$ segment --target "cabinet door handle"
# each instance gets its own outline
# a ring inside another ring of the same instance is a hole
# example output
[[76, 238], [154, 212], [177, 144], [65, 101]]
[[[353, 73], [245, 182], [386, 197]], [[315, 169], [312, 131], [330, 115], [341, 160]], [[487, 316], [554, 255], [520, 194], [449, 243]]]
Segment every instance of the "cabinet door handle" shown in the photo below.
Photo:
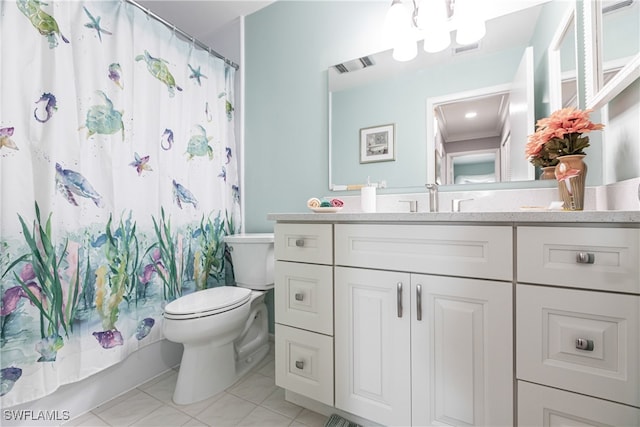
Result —
[[417, 284], [416, 289], [416, 302], [417, 316], [417, 320], [420, 321], [422, 320], [422, 288], [421, 284]]
[[593, 340], [591, 340], [583, 338], [577, 338], [575, 342], [575, 348], [581, 350], [589, 351], [593, 351], [594, 349], [594, 344]]
[[295, 367], [298, 369], [302, 370], [304, 367], [304, 361], [296, 361], [295, 363]]
[[298, 301], [303, 301], [304, 299], [304, 294], [300, 293], [296, 293], [295, 296], [295, 300]]
[[403, 288], [402, 282], [398, 282], [397, 285], [397, 317], [402, 318], [403, 313], [402, 296], [402, 286]]
[[576, 258], [576, 262], [582, 264], [593, 264], [595, 261], [595, 256], [593, 253], [583, 252], [578, 252]]
[[295, 243], [296, 247], [303, 247], [304, 245], [304, 239], [302, 238], [298, 238], [300, 239], [296, 239]]

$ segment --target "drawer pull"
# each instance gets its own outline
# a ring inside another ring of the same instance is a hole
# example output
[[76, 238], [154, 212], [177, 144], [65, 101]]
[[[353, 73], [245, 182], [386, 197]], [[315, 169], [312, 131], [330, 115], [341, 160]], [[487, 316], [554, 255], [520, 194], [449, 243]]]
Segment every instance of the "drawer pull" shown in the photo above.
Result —
[[402, 282], [398, 282], [397, 285], [397, 316], [398, 318], [402, 318], [403, 313], [402, 296], [402, 286], [403, 288]]
[[304, 294], [300, 293], [296, 293], [295, 296], [295, 300], [298, 301], [303, 301], [304, 299]]
[[582, 264], [593, 264], [595, 260], [595, 256], [593, 253], [583, 252], [579, 252], [576, 258], [576, 262]]
[[295, 367], [298, 369], [302, 370], [304, 367], [304, 361], [296, 361], [295, 363]]
[[304, 245], [304, 239], [300, 238], [302, 239], [296, 239], [295, 243], [296, 247], [303, 247]]
[[417, 316], [417, 320], [420, 321], [422, 320], [422, 288], [421, 284], [417, 284], [416, 289], [416, 302]]
[[593, 340], [590, 340], [582, 338], [577, 338], [575, 344], [576, 349], [588, 351], [593, 351], [594, 349], [594, 345]]

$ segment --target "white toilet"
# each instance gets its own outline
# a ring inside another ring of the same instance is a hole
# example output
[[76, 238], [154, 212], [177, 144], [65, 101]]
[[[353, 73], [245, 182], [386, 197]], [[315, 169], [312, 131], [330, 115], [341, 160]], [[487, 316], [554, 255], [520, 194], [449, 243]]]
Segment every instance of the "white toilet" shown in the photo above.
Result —
[[273, 234], [242, 234], [226, 236], [225, 240], [231, 251], [236, 286], [223, 286], [195, 292], [179, 298], [166, 305], [164, 312], [163, 331], [166, 339], [185, 345], [173, 398], [176, 404], [189, 404], [206, 399], [224, 390], [257, 364], [269, 351], [267, 308], [264, 301], [266, 292], [274, 287], [273, 272], [274, 263], [273, 244]]

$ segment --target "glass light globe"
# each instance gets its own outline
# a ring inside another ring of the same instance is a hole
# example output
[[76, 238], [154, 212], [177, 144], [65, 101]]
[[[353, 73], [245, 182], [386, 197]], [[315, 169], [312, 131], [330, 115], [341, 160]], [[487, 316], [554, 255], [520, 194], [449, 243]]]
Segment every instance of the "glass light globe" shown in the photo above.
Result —
[[405, 30], [411, 26], [411, 18], [409, 10], [402, 4], [400, 0], [394, 0], [392, 5], [386, 14], [384, 26], [384, 30], [386, 37], [394, 46], [401, 42], [402, 35]]
[[450, 45], [451, 39], [449, 31], [445, 29], [441, 29], [437, 30], [426, 30], [423, 44], [423, 48], [426, 52], [433, 53], [439, 52], [445, 49]]
[[392, 56], [395, 60], [403, 62], [413, 60], [417, 55], [417, 43], [409, 38], [406, 39], [396, 45], [393, 50]]

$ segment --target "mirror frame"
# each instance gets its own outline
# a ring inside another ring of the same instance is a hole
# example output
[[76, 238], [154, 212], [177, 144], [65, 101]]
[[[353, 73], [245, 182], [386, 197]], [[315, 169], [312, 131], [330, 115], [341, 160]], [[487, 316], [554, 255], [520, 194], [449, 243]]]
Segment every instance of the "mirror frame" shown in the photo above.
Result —
[[490, 148], [488, 149], [449, 153], [446, 154], [447, 173], [447, 178], [443, 185], [459, 185], [455, 183], [454, 163], [456, 157], [460, 157], [472, 154], [494, 154], [494, 172], [495, 182], [500, 182], [502, 175], [500, 150], [497, 148]]
[[[573, 20], [574, 32], [574, 39], [577, 43], [577, 38], [578, 33], [576, 19], [576, 7], [574, 3], [567, 11], [563, 17], [557, 30], [553, 37], [548, 50], [548, 60], [549, 68], [548, 72], [549, 78], [549, 103], [551, 112], [563, 108], [562, 84], [561, 47], [565, 36], [568, 32]], [[578, 60], [578, 48], [577, 44], [574, 47], [574, 61], [576, 65], [576, 86], [580, 77], [578, 74], [579, 65]], [[579, 107], [581, 101], [580, 90], [576, 87], [576, 102]]]
[[640, 77], [640, 53], [636, 54], [607, 84], [603, 84], [603, 70], [602, 33], [603, 29], [602, 4], [601, 0], [584, 1], [584, 31], [586, 108], [596, 110], [600, 109], [620, 93], [633, 82]]

